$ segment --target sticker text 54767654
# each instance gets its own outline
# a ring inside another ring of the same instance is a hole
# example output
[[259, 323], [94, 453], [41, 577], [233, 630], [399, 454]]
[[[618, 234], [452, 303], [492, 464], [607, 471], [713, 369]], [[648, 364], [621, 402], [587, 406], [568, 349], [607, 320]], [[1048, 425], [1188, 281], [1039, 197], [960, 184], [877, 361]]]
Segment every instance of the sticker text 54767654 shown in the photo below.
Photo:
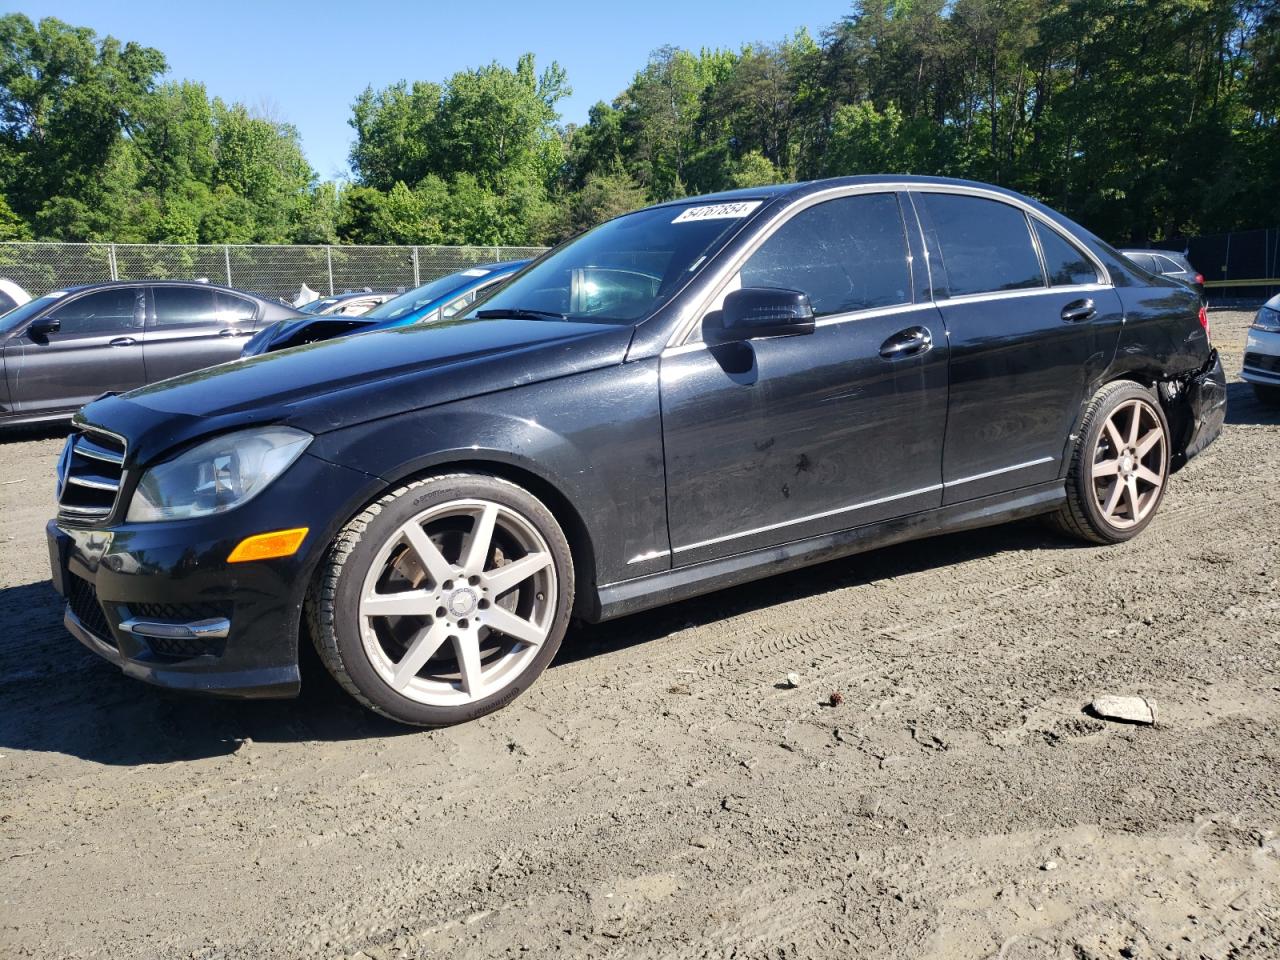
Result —
[[744, 217], [760, 206], [762, 201], [754, 200], [704, 205], [687, 208], [674, 218], [672, 223], [677, 223], [693, 222], [714, 219], [734, 219]]

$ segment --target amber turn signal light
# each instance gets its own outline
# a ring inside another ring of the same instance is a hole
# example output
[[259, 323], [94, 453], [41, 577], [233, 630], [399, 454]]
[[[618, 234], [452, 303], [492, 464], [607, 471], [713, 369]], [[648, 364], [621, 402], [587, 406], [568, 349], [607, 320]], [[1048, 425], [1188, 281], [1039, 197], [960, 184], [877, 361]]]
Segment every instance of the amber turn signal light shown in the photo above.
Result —
[[234, 548], [228, 558], [229, 563], [256, 561], [291, 556], [297, 551], [308, 533], [309, 528], [296, 528], [253, 535], [244, 539]]

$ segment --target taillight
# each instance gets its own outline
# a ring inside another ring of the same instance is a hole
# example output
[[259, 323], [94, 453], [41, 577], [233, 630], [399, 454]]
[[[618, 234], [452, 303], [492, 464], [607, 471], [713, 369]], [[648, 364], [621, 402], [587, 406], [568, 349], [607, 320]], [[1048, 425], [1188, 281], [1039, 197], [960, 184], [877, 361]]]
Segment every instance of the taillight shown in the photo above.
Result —
[[1198, 272], [1195, 276], [1195, 280], [1196, 284], [1200, 285], [1204, 285], [1204, 276]]
[[1206, 338], [1209, 339], [1210, 335], [1209, 324], [1206, 307], [1202, 304], [1199, 310], [1199, 320], [1200, 324], [1206, 333]]

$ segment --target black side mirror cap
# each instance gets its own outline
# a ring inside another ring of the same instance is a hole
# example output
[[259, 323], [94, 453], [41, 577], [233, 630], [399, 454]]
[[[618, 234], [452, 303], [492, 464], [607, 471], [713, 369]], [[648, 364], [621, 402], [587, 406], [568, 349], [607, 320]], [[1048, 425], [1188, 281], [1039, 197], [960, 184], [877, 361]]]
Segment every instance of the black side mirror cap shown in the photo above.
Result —
[[28, 334], [34, 337], [44, 337], [52, 333], [57, 333], [60, 329], [60, 320], [55, 316], [46, 316], [37, 319], [31, 323], [28, 329]]
[[815, 328], [814, 312], [806, 294], [798, 290], [758, 287], [745, 287], [726, 295], [722, 309], [723, 340], [747, 340], [768, 337], [797, 335], [812, 333]]

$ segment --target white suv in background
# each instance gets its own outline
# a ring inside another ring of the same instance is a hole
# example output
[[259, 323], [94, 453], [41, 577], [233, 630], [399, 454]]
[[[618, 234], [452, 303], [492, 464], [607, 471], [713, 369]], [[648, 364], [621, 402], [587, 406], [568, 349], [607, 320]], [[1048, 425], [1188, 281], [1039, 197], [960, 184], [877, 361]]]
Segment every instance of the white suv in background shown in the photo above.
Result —
[[1258, 399], [1266, 404], [1280, 406], [1280, 293], [1262, 305], [1248, 332], [1242, 375], [1243, 379], [1251, 383]]

